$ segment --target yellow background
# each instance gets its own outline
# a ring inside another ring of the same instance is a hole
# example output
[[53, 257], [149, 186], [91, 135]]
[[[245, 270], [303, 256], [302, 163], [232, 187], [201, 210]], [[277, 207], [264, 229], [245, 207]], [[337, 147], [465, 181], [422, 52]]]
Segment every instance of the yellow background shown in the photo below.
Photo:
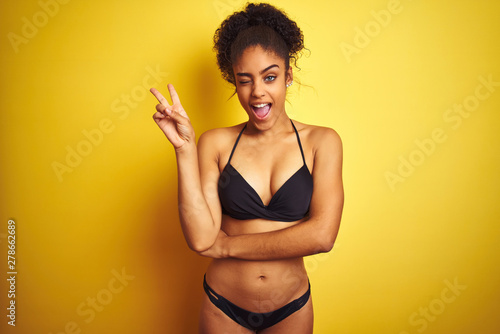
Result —
[[[213, 33], [223, 18], [245, 2], [232, 0], [202, 1], [73, 1], [48, 8], [52, 15], [44, 14], [39, 1], [1, 2], [0, 44], [1, 228], [1, 333], [16, 333], [92, 333], [195, 333], [203, 276], [208, 260], [188, 251], [177, 222], [175, 157], [173, 150], [151, 118], [156, 101], [141, 88], [145, 79], [164, 92], [168, 82], [174, 83], [198, 133], [246, 120], [236, 98], [226, 101], [233, 91], [220, 78], [211, 48]], [[472, 103], [481, 77], [500, 83], [500, 3], [496, 1], [432, 1], [428, 0], [374, 1], [275, 1], [271, 3], [284, 8], [303, 30], [309, 53], [300, 59], [296, 76], [302, 84], [292, 86], [287, 107], [292, 119], [332, 127], [340, 133], [344, 144], [345, 209], [338, 241], [331, 253], [307, 258], [315, 310], [315, 333], [352, 333], [409, 334], [420, 333], [491, 334], [500, 332], [499, 203], [500, 86], [478, 88], [484, 98], [460, 124], [445, 119], [455, 104]], [[6, 237], [8, 219], [17, 221], [16, 327], [7, 326]], [[66, 162], [68, 148], [86, 153], [71, 169]], [[398, 9], [381, 26], [374, 17], [389, 7]], [[91, 320], [87, 298], [105, 301]], [[443, 142], [428, 144], [435, 128], [441, 129]], [[406, 176], [391, 184], [386, 177], [397, 175], [399, 167]], [[122, 284], [113, 277], [124, 270], [129, 280]], [[417, 165], [405, 171], [400, 162], [411, 159]], [[348, 44], [358, 51], [347, 56], [341, 49]], [[85, 133], [95, 133], [94, 142], [90, 147]], [[427, 154], [418, 148], [417, 141], [427, 143]], [[53, 167], [67, 165], [59, 178]], [[370, 28], [367, 42], [358, 32]], [[461, 285], [454, 294], [447, 284]], [[158, 71], [157, 80], [148, 77], [150, 71]], [[36, 21], [35, 31], [23, 26]], [[96, 131], [101, 127], [108, 132], [99, 136]]]

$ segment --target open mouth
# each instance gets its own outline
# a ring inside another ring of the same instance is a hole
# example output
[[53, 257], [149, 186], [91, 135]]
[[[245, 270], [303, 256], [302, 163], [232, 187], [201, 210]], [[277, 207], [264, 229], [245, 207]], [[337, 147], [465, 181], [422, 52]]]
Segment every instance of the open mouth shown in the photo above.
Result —
[[251, 105], [251, 107], [254, 113], [257, 117], [259, 119], [264, 119], [270, 112], [272, 104], [270, 103], [264, 104], [266, 103], [262, 103], [262, 104]]

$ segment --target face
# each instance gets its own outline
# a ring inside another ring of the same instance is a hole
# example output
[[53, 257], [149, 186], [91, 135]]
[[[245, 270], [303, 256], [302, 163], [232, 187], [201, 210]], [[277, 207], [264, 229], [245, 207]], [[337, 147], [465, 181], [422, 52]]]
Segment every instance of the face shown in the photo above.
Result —
[[286, 84], [290, 83], [293, 79], [291, 66], [287, 71], [285, 68], [285, 60], [278, 56], [274, 53], [263, 50], [260, 46], [254, 46], [246, 49], [233, 66], [233, 70], [235, 77], [236, 90], [240, 103], [249, 116], [249, 120], [254, 126], [260, 130], [265, 130], [271, 128], [281, 116], [285, 115]]

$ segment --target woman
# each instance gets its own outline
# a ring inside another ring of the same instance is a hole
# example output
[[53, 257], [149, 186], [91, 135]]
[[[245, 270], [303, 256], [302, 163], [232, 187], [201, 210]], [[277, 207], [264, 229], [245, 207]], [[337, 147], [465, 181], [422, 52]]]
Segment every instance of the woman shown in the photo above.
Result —
[[175, 148], [178, 167], [178, 192], [180, 219], [184, 235], [190, 248], [202, 255], [213, 258], [205, 275], [204, 286], [206, 292], [200, 314], [200, 333], [312, 333], [313, 315], [309, 283], [303, 260], [304, 256], [330, 251], [337, 236], [343, 205], [343, 190], [341, 173], [342, 147], [340, 138], [333, 129], [304, 124], [290, 119], [285, 110], [286, 91], [293, 81], [293, 72], [291, 64], [303, 48], [302, 30], [281, 11], [268, 4], [248, 4], [244, 11], [235, 13], [226, 19], [216, 32], [214, 38], [218, 64], [224, 78], [234, 85], [240, 102], [248, 117], [248, 122], [227, 128], [214, 129], [204, 133], [196, 144], [194, 131], [173, 86], [168, 84], [172, 105], [155, 89], [150, 89], [160, 103], [156, 106], [155, 121]]

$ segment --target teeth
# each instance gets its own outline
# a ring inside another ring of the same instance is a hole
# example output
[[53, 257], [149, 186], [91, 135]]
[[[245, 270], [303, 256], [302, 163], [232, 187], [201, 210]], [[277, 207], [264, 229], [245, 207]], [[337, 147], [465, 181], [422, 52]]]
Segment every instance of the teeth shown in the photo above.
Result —
[[265, 105], [263, 102], [263, 104], [253, 105], [254, 107], [259, 108], [265, 107], [265, 106], [269, 104], [265, 103]]

